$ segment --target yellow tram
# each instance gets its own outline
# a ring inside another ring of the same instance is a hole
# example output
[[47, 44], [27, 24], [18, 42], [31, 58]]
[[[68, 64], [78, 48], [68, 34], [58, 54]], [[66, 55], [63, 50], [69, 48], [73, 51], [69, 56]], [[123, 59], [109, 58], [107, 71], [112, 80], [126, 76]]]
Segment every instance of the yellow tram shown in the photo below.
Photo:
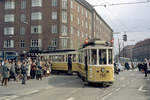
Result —
[[79, 49], [78, 54], [78, 74], [82, 80], [83, 80], [89, 83], [110, 83], [112, 84], [114, 80], [114, 74], [113, 57], [113, 47], [109, 46], [106, 42], [102, 41], [93, 41], [95, 42], [91, 42], [85, 45], [84, 46], [83, 48]]
[[68, 57], [71, 56], [72, 62], [71, 74], [73, 72], [77, 72], [78, 68], [77, 65], [78, 67], [77, 58], [77, 52], [74, 50], [56, 50], [56, 51], [45, 53], [40, 54], [40, 58], [42, 58], [44, 60], [50, 60], [52, 64], [52, 71], [58, 71], [56, 72], [62, 71], [66, 72], [70, 71], [68, 69]]

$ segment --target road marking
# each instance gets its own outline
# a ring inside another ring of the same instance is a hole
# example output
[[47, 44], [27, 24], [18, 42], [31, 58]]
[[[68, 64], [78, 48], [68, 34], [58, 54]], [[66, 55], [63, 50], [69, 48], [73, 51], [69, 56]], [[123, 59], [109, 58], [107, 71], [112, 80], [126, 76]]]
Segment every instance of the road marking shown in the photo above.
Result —
[[146, 80], [150, 80], [149, 78]]
[[124, 85], [123, 83], [122, 87], [126, 87], [125, 83]]
[[117, 88], [116, 91], [118, 91], [122, 88]]
[[66, 100], [74, 100], [74, 97], [71, 97]]
[[10, 100], [20, 97], [16, 95], [12, 95], [14, 96], [11, 96], [8, 98], [4, 100]]
[[82, 88], [78, 88], [70, 92], [73, 94], [77, 92], [77, 91], [81, 89]]
[[105, 96], [101, 99], [99, 100], [104, 100], [108, 98], [108, 97], [112, 95], [112, 92], [110, 93], [109, 94]]
[[33, 91], [22, 94], [24, 95], [28, 95], [33, 94], [39, 92], [39, 90], [33, 90]]
[[0, 100], [6, 99], [10, 97], [11, 96], [3, 96], [5, 97], [0, 97]]
[[140, 86], [140, 88], [138, 90], [141, 92], [147, 92], [147, 90], [143, 90], [143, 87], [145, 86]]

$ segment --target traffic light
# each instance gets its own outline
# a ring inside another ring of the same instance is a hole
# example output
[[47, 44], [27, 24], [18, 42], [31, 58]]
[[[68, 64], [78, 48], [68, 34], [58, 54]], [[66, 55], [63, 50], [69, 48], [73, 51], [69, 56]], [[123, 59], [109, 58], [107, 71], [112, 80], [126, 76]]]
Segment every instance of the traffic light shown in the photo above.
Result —
[[127, 41], [127, 35], [125, 33], [123, 36], [123, 41]]

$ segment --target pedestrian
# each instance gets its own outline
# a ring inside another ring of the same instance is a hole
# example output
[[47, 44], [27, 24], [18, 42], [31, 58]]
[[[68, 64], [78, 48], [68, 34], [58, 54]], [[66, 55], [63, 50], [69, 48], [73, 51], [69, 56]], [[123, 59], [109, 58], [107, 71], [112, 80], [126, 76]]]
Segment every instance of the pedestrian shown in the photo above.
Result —
[[5, 85], [6, 86], [8, 81], [9, 75], [9, 69], [7, 65], [8, 61], [6, 60], [5, 59], [4, 64], [2, 67], [2, 78], [3, 76], [2, 82], [2, 86]]
[[0, 62], [0, 82], [2, 79], [2, 62]]
[[31, 79], [35, 79], [36, 71], [36, 65], [34, 60], [33, 63], [31, 65], [30, 76], [31, 74]]
[[30, 60], [28, 60], [26, 65], [28, 70], [27, 73], [27, 79], [29, 80], [30, 79], [30, 75], [31, 65]]
[[128, 71], [130, 68], [130, 67], [128, 63], [128, 62], [125, 63], [125, 67]]
[[15, 82], [16, 80], [16, 75], [15, 66], [16, 66], [14, 61], [12, 62], [11, 62], [10, 75], [8, 81], [12, 78], [13, 78]]
[[23, 63], [21, 67], [22, 80], [22, 84], [26, 84], [27, 71], [26, 64], [24, 60]]
[[69, 55], [68, 60], [68, 73], [71, 74], [72, 72], [72, 62], [71, 55]]
[[148, 73], [147, 68], [147, 63], [143, 63], [144, 72], [145, 74], [145, 79], [147, 76], [147, 71]]
[[18, 82], [21, 78], [21, 63], [22, 62], [18, 61], [17, 60], [15, 68], [16, 74], [16, 81]]

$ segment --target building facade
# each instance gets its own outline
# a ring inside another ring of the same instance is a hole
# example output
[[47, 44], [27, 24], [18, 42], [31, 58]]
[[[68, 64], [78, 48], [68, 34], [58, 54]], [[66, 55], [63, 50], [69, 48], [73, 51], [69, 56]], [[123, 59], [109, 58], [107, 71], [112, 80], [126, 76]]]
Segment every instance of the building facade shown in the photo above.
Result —
[[31, 49], [37, 48], [40, 50], [47, 50], [53, 47], [57, 49], [77, 49], [83, 44], [85, 39], [92, 39], [97, 38], [103, 40], [110, 41], [113, 37], [113, 31], [104, 20], [100, 17], [96, 11], [89, 3], [84, 0], [0, 0], [0, 51], [15, 51], [19, 53], [19, 54], [27, 52]]
[[138, 61], [144, 61], [145, 58], [150, 60], [150, 39], [145, 39], [147, 40], [141, 41], [137, 43], [136, 44], [133, 49], [133, 59], [136, 59]]
[[133, 51], [134, 45], [128, 45], [126, 46], [122, 49], [120, 53], [120, 57], [123, 57], [132, 59], [133, 57]]

